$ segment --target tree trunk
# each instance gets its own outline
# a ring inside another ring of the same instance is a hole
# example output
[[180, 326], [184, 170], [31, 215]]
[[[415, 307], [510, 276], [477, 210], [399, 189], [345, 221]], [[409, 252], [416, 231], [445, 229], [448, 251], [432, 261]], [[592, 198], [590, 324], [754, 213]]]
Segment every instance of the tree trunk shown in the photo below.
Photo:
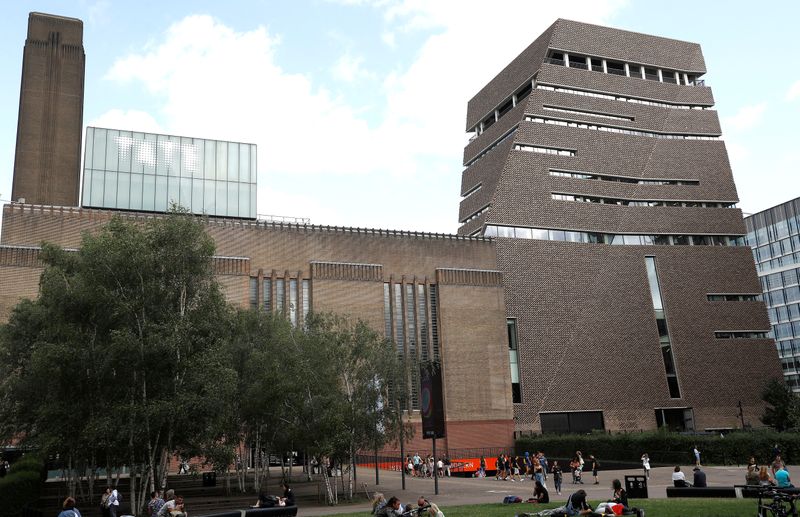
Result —
[[[326, 490], [326, 503], [330, 505], [335, 505], [335, 499], [333, 490], [327, 468], [322, 468], [321, 470]], [[335, 479], [334, 484], [335, 486]]]

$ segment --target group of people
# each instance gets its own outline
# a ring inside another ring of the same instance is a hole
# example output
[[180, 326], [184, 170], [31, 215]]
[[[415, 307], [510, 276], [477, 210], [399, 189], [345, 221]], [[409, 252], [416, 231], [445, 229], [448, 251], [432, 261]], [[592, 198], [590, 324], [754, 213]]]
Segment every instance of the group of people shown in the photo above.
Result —
[[[549, 470], [549, 463], [546, 457], [542, 451], [539, 451], [532, 455], [528, 452], [525, 452], [523, 457], [504, 454], [499, 455], [496, 459], [496, 480], [513, 481], [511, 482], [524, 481], [528, 478], [544, 483], [547, 478], [547, 474]], [[486, 460], [484, 456], [480, 457], [480, 465], [477, 476], [482, 477], [486, 477]]]
[[406, 474], [416, 477], [432, 477], [435, 475], [439, 477], [451, 477], [451, 460], [447, 457], [435, 459], [433, 455], [429, 454], [424, 458], [419, 455], [419, 453], [416, 453], [412, 456], [406, 456], [405, 463]]
[[676, 487], [693, 487], [702, 488], [707, 487], [707, 480], [706, 475], [700, 466], [695, 466], [693, 469], [693, 479], [692, 483], [688, 482], [685, 475], [682, 471], [680, 466], [675, 466], [673, 470], [672, 477], [673, 485]]
[[404, 506], [397, 497], [391, 497], [388, 501], [382, 493], [376, 492], [373, 497], [372, 514], [378, 517], [407, 517], [416, 516], [439, 517], [444, 517], [443, 513], [436, 504], [431, 502], [423, 496], [419, 497], [415, 507], [410, 503]]
[[789, 488], [794, 488], [784, 461], [779, 453], [775, 455], [769, 467], [765, 465], [759, 466], [756, 461], [755, 457], [751, 457], [748, 463], [745, 479], [747, 485], [755, 485], [768, 487]]
[[[629, 506], [627, 494], [621, 483], [618, 479], [614, 479], [612, 483], [612, 497], [605, 502], [601, 503], [594, 509], [587, 501], [587, 494], [585, 490], [579, 489], [568, 497], [566, 503], [562, 506], [553, 509], [543, 510], [533, 515], [541, 517], [558, 516], [566, 515], [570, 517], [584, 515], [619, 515], [623, 513], [637, 513], [639, 512]], [[535, 496], [536, 502], [549, 502], [549, 498], [545, 501], [540, 501]], [[533, 495], [536, 496], [536, 490]]]

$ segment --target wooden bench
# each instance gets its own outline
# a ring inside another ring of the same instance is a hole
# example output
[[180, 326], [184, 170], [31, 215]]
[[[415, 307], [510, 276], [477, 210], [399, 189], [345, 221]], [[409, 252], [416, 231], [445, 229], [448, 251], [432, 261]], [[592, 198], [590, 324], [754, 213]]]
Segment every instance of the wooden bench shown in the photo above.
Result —
[[227, 511], [219, 513], [209, 514], [201, 517], [292, 517], [296, 516], [298, 510], [297, 506], [275, 506], [277, 507], [263, 508], [250, 508], [242, 510], [237, 510]]

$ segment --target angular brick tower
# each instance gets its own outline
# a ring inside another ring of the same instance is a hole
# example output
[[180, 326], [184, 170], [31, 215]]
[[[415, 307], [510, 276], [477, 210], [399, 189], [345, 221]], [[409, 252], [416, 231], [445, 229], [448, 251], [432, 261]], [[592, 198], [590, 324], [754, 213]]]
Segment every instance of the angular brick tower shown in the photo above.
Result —
[[80, 170], [85, 64], [85, 55], [82, 42], [83, 26], [82, 20], [34, 12], [29, 15], [28, 32], [24, 50], [12, 195], [12, 200], [35, 204], [62, 206], [78, 206], [80, 182]]

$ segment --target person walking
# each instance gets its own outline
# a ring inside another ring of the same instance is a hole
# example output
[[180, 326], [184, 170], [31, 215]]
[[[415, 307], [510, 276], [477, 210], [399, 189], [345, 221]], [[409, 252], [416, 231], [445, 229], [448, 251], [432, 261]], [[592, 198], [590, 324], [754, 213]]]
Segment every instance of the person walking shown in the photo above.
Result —
[[111, 491], [109, 497], [107, 501], [109, 510], [110, 517], [116, 517], [119, 515], [121, 496], [118, 492], [116, 488], [108, 487]]
[[593, 477], [594, 479], [594, 483], [595, 485], [599, 484], [598, 473], [599, 463], [593, 455], [590, 455], [588, 459], [589, 459]]
[[546, 481], [548, 476], [547, 475], [549, 471], [549, 464], [548, 460], [545, 455], [542, 451], [539, 451], [538, 454], [539, 459], [541, 466], [542, 464], [544, 479], [546, 483]]
[[551, 471], [553, 475], [553, 481], [556, 492], [559, 495], [561, 495], [561, 490], [563, 475], [562, 469], [559, 465], [557, 460], [554, 460]]
[[486, 477], [486, 459], [484, 455], [481, 455], [480, 459], [479, 468], [479, 477], [484, 478]]
[[695, 445], [693, 451], [693, 452], [695, 459], [695, 463], [697, 467], [701, 467], [701, 454], [699, 450], [698, 449], [697, 445]]
[[644, 453], [641, 458], [646, 479], [649, 479], [651, 466], [650, 468], [650, 461], [649, 457], [647, 453]]

